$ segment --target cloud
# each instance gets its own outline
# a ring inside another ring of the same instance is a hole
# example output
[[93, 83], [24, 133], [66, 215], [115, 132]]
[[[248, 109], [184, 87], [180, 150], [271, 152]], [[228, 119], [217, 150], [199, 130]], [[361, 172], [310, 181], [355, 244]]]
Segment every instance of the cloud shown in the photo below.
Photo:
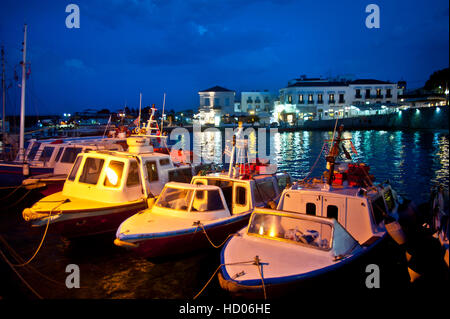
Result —
[[83, 62], [84, 61], [82, 61], [78, 59], [66, 59], [64, 63], [66, 67], [80, 69], [84, 69], [86, 68]]

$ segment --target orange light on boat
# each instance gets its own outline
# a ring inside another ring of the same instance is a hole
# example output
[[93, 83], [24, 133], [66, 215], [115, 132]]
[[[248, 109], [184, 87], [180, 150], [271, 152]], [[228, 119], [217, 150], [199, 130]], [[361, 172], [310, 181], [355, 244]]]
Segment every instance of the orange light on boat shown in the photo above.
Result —
[[105, 171], [107, 177], [109, 181], [112, 185], [116, 186], [118, 181], [118, 176], [116, 172], [110, 167], [107, 167]]

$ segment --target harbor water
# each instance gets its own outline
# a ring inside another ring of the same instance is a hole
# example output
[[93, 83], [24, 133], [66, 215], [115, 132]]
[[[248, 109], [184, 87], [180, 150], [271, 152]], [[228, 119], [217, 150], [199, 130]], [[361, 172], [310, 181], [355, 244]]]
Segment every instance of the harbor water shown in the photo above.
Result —
[[[184, 255], [156, 260], [143, 259], [113, 244], [114, 235], [68, 241], [58, 236], [48, 234], [36, 258], [29, 265], [15, 269], [33, 289], [33, 293], [0, 258], [1, 279], [0, 284], [0, 298], [45, 298], [56, 299], [77, 298], [100, 299], [120, 298], [167, 299], [192, 299], [203, 287], [220, 264], [220, 249], [213, 248]], [[351, 144], [347, 144], [347, 150], [352, 153], [353, 160], [370, 165], [370, 171], [380, 183], [388, 179], [397, 192], [419, 204], [429, 200], [430, 189], [440, 183], [448, 192], [449, 182], [449, 131], [428, 131], [347, 131], [343, 138], [351, 138], [356, 152], [352, 152]], [[270, 163], [277, 164], [279, 170], [289, 172], [295, 180], [307, 177], [320, 177], [325, 169], [325, 158], [321, 152], [324, 141], [331, 138], [333, 132], [317, 131], [275, 133], [266, 143], [274, 153]], [[41, 241], [44, 229], [32, 230], [23, 220], [21, 215], [23, 208], [31, 206], [39, 197], [38, 192], [33, 192], [16, 204], [12, 199], [2, 205], [0, 217], [0, 247], [12, 263], [20, 263], [32, 256]], [[353, 282], [355, 289], [365, 289], [365, 265], [369, 263], [379, 263], [381, 271], [381, 288], [414, 287], [409, 281], [404, 251], [391, 240], [378, 247], [373, 260], [365, 260], [363, 264], [344, 274], [338, 283]], [[193, 138], [199, 138], [202, 149], [214, 161], [221, 161], [224, 150], [224, 137], [222, 132], [210, 133], [205, 132]], [[68, 275], [65, 268], [69, 265], [77, 265], [80, 270], [81, 288], [68, 289], [65, 282]], [[216, 276], [199, 298], [227, 298], [226, 293], [221, 290]], [[320, 284], [336, 288], [334, 281]], [[439, 282], [442, 278], [434, 277], [427, 280]], [[255, 135], [248, 140], [256, 139]]]

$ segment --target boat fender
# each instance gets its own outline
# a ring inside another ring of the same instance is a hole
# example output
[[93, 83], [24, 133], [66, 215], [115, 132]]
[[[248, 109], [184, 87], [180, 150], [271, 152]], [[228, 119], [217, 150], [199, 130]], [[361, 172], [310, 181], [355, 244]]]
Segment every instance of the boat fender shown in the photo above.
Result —
[[400, 246], [405, 244], [406, 242], [406, 236], [400, 224], [395, 220], [394, 220], [390, 222], [385, 221], [385, 226], [386, 230], [393, 240]]
[[29, 169], [29, 165], [28, 163], [24, 163], [23, 166], [23, 175], [25, 176], [29, 176], [30, 172]]

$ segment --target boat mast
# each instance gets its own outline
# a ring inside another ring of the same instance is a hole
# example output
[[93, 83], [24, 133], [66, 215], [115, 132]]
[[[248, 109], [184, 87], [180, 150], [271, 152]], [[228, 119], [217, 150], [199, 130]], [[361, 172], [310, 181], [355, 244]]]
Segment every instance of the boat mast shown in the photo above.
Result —
[[24, 31], [23, 54], [23, 59], [21, 63], [22, 65], [22, 73], [21, 96], [21, 103], [20, 126], [20, 132], [19, 153], [19, 161], [24, 162], [24, 146], [25, 124], [25, 94], [26, 72], [26, 50], [27, 30], [27, 26], [25, 23], [24, 27]]
[[327, 184], [331, 187], [332, 183], [335, 164], [336, 159], [339, 154], [339, 145], [341, 141], [341, 135], [343, 131], [344, 127], [342, 123], [338, 129], [337, 136], [336, 138], [332, 137], [334, 138], [334, 143], [326, 159], [329, 169]]
[[3, 109], [2, 118], [2, 155], [4, 155], [5, 147], [5, 136], [6, 130], [5, 123], [6, 125], [5, 115], [6, 117], [5, 110], [5, 96], [6, 92], [5, 85], [5, 71], [4, 52], [4, 48], [2, 45], [1, 50], [2, 72], [2, 105]]

